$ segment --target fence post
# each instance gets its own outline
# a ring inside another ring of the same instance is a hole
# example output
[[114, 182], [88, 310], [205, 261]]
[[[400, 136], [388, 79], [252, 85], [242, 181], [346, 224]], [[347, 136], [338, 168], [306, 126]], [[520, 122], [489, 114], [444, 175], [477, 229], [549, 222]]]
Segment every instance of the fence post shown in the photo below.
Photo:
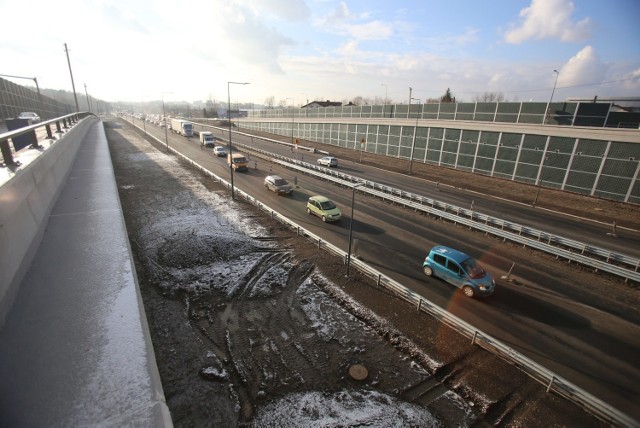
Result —
[[546, 390], [547, 393], [549, 393], [555, 380], [555, 376], [552, 376]]
[[10, 165], [14, 165], [16, 164], [13, 158], [13, 155], [9, 144], [9, 140], [5, 139], [0, 142], [0, 147], [3, 158], [3, 163], [8, 166]]

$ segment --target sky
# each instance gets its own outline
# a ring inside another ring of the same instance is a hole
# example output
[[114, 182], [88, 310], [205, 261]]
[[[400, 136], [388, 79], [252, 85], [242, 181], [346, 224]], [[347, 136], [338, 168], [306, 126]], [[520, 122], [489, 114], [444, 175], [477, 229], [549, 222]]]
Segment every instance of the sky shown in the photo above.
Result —
[[[570, 97], [640, 97], [640, 0], [484, 0], [379, 1], [375, 0], [109, 0], [30, 0], [27, 8], [22, 0], [0, 0], [0, 16], [4, 17], [0, 46], [0, 74], [36, 78], [41, 88], [73, 90], [65, 49], [67, 44], [76, 91], [106, 101], [225, 101], [262, 104], [272, 96], [276, 103], [299, 106], [315, 100], [350, 101], [359, 97], [406, 104], [410, 96], [421, 101], [442, 96], [448, 88], [458, 101], [473, 102], [485, 92], [502, 94], [506, 101], [548, 101], [552, 95], [555, 102]], [[33, 86], [32, 80], [8, 79], [16, 83]], [[229, 82], [250, 83], [240, 86]]]

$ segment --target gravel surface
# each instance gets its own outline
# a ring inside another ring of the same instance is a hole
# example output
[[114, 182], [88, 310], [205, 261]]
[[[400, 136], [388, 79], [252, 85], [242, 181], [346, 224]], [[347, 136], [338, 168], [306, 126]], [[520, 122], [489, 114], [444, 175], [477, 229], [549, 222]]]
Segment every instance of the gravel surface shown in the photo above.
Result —
[[[165, 395], [175, 426], [485, 426], [601, 426], [599, 421], [566, 400], [545, 392], [545, 388], [502, 360], [472, 345], [467, 340], [359, 275], [346, 278], [341, 260], [321, 251], [242, 201], [231, 201], [228, 191], [152, 144], [121, 122], [105, 122], [116, 178]], [[366, 368], [365, 380], [355, 380], [350, 373]]]

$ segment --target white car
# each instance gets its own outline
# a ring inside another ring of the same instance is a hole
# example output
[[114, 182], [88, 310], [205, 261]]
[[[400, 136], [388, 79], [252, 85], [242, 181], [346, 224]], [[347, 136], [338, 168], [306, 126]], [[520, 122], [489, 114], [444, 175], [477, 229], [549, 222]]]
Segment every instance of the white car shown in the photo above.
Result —
[[330, 167], [337, 167], [338, 165], [338, 159], [334, 157], [329, 156], [318, 159], [317, 162], [318, 164]]
[[221, 157], [226, 156], [226, 151], [224, 147], [222, 146], [215, 146], [213, 150], [214, 155]]
[[19, 119], [30, 119], [33, 124], [38, 123], [42, 120], [40, 118], [36, 113], [32, 112], [22, 112], [16, 117]]

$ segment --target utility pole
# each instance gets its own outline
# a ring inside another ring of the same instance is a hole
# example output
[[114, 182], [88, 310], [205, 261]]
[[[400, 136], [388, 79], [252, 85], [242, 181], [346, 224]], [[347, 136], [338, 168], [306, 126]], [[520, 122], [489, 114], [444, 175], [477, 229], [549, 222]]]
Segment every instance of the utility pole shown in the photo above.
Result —
[[68, 65], [70, 73], [72, 86], [74, 97], [76, 108], [76, 112], [79, 112], [79, 106], [76, 92], [75, 87], [72, 71], [69, 57], [69, 53], [66, 42], [64, 43], [66, 55], [67, 57]]
[[84, 84], [86, 99], [87, 99], [87, 103], [88, 111], [91, 112], [91, 108], [90, 99], [87, 91], [87, 87], [86, 83]]

